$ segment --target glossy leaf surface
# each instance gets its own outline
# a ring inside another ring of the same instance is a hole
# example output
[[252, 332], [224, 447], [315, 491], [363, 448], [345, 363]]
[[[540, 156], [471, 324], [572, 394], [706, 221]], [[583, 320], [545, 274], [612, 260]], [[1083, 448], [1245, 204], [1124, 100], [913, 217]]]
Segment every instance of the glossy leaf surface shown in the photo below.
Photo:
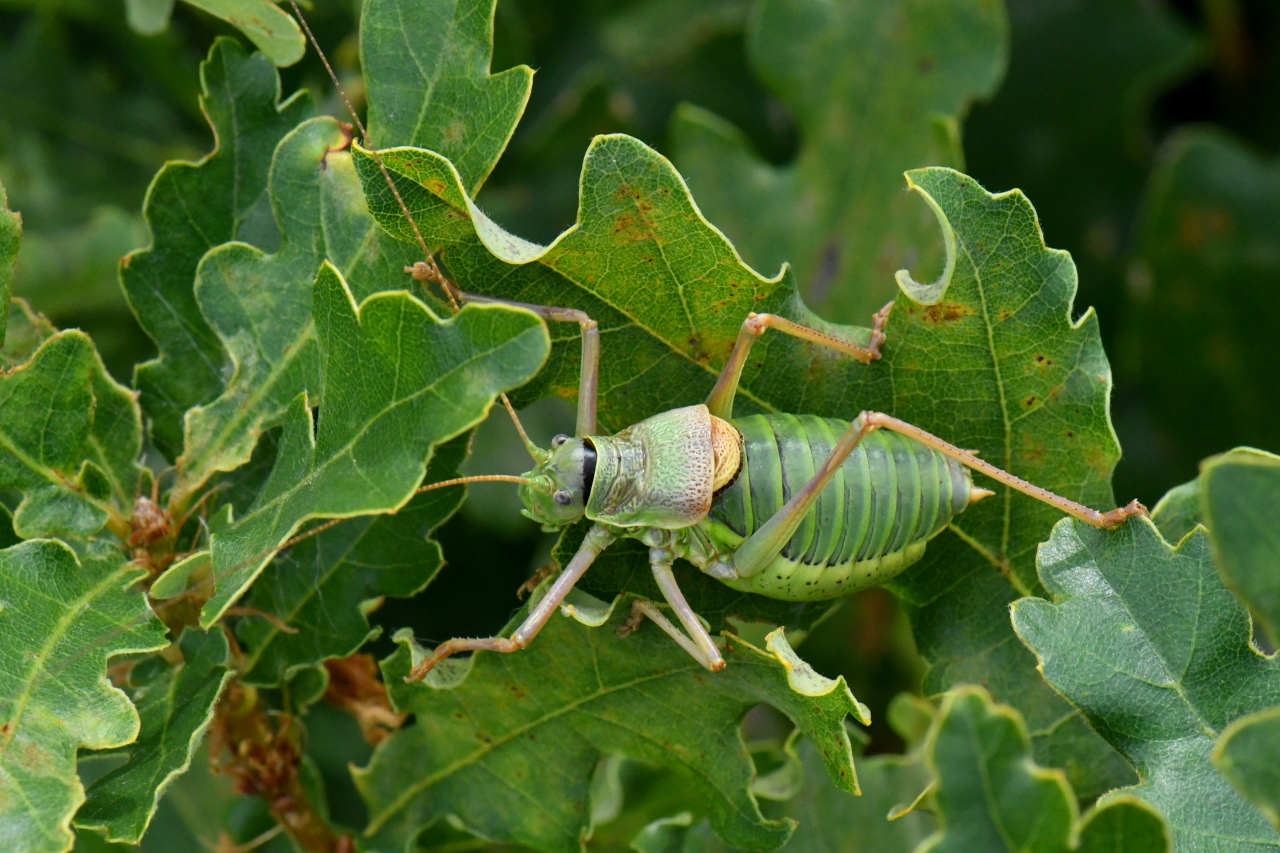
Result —
[[951, 851], [1025, 851], [1039, 853], [1065, 853], [1070, 850], [1160, 853], [1170, 850], [1168, 833], [1158, 812], [1134, 798], [1111, 799], [1078, 821], [1075, 795], [1061, 770], [1037, 766], [1031, 758], [1029, 737], [1019, 714], [1010, 708], [993, 704], [984, 690], [964, 687], [948, 692], [929, 736], [926, 755], [937, 780], [930, 796], [944, 826], [918, 849], [921, 853]]
[[1025, 597], [1014, 606], [1014, 623], [1020, 637], [1035, 651], [1047, 680], [1085, 714], [1091, 725], [1134, 765], [1141, 782], [1124, 790], [1150, 803], [1166, 815], [1177, 850], [1260, 850], [1280, 848], [1280, 836], [1255, 808], [1237, 794], [1209, 761], [1215, 740], [1227, 726], [1246, 714], [1280, 704], [1280, 662], [1263, 657], [1249, 642], [1249, 616], [1222, 583], [1210, 559], [1208, 536], [1202, 529], [1190, 534], [1176, 549], [1164, 542], [1152, 524], [1138, 518], [1113, 531], [1099, 531], [1062, 521], [1040, 553], [1040, 575], [1054, 602]]

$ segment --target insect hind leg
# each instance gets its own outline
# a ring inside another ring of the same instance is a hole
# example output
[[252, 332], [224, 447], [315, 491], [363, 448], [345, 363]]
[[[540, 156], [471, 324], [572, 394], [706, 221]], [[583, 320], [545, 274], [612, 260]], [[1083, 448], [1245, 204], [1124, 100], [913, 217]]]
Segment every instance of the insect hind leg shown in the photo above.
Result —
[[963, 450], [920, 428], [887, 414], [865, 410], [859, 417], [867, 433], [876, 429], [888, 429], [903, 435], [940, 452], [981, 473], [1013, 489], [1052, 506], [1072, 517], [1098, 528], [1114, 528], [1133, 516], [1149, 517], [1148, 510], [1137, 500], [1105, 512], [1100, 512], [1026, 481], [983, 460], [970, 451]]
[[839, 351], [864, 364], [881, 358], [881, 347], [886, 339], [884, 330], [894, 302], [890, 302], [873, 316], [870, 340], [866, 346], [857, 345], [816, 329], [799, 324], [777, 315], [751, 313], [743, 323], [733, 348], [706, 403], [713, 416], [731, 419], [734, 400], [742, 372], [752, 345], [766, 330], [773, 329], [795, 337]]

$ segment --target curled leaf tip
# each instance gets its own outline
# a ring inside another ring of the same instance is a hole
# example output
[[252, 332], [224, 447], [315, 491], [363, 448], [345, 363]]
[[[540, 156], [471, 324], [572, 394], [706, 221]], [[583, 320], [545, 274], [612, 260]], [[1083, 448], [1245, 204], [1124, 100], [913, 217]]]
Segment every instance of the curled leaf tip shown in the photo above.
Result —
[[851, 704], [856, 710], [854, 715], [862, 725], [871, 725], [871, 716], [869, 708], [863, 703], [852, 696], [842, 679], [833, 680], [821, 675], [797, 655], [786, 640], [784, 628], [779, 628], [766, 635], [766, 648], [782, 665], [786, 671], [789, 684], [794, 691], [805, 696], [826, 696], [838, 689], [843, 689], [848, 693]]
[[915, 176], [928, 172], [950, 172], [959, 176], [960, 173], [947, 169], [928, 169], [904, 173], [907, 183], [907, 189], [918, 192], [935, 215], [941, 228], [945, 253], [945, 265], [940, 275], [934, 282], [922, 284], [915, 281], [908, 270], [904, 269], [896, 271], [895, 278], [901, 290], [912, 300], [923, 305], [934, 305], [941, 301], [951, 282], [955, 267], [956, 249], [956, 240], [955, 233], [948, 218], [935, 198], [915, 181]]

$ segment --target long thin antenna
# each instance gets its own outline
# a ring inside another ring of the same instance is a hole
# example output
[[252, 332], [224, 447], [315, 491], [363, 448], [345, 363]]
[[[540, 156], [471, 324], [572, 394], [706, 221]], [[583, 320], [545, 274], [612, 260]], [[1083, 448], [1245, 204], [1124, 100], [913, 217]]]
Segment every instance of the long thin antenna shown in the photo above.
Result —
[[418, 488], [415, 494], [420, 494], [424, 492], [456, 485], [479, 482], [506, 482], [524, 485], [533, 485], [535, 480], [525, 477], [506, 475], [477, 475], [473, 476], [462, 477], [445, 480]]
[[325, 55], [321, 49], [298, 5], [297, 0], [288, 0], [307, 37], [320, 59], [361, 135], [363, 145], [372, 155], [406, 219], [409, 223], [425, 258], [427, 273], [426, 277], [438, 283], [455, 311], [459, 311], [459, 305], [450, 286], [441, 272], [416, 223], [374, 144]]
[[541, 463], [547, 455], [530, 440], [515, 410], [506, 394], [502, 393], [500, 397], [527, 451], [535, 463]]

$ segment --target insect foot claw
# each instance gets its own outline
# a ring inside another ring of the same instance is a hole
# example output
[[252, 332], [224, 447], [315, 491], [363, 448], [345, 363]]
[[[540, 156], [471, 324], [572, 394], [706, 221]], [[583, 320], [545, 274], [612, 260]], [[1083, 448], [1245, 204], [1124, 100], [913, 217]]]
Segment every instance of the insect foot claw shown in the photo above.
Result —
[[452, 648], [453, 641], [438, 646], [431, 656], [421, 661], [403, 680], [407, 683], [412, 683], [423, 680], [432, 669], [443, 660], [453, 654], [456, 649]]
[[623, 625], [616, 629], [615, 634], [620, 638], [624, 638], [635, 632], [639, 627], [644, 618], [644, 615], [640, 601], [633, 602], [630, 616]]
[[417, 666], [407, 675], [403, 678], [405, 683], [413, 683], [421, 680], [433, 669], [436, 662], [434, 659], [428, 659]]
[[516, 593], [518, 600], [524, 600], [528, 595], [534, 591], [541, 582], [555, 572], [555, 566], [548, 564], [541, 567], [527, 580], [517, 589]]
[[881, 347], [886, 341], [887, 337], [884, 331], [891, 311], [895, 303], [891, 301], [872, 316], [872, 333], [867, 348], [873, 361], [882, 358]]
[[1149, 512], [1145, 506], [1135, 499], [1125, 506], [1114, 509], [1104, 514], [1102, 521], [1105, 528], [1112, 529], [1122, 524], [1129, 518], [1135, 516], [1150, 517]]

